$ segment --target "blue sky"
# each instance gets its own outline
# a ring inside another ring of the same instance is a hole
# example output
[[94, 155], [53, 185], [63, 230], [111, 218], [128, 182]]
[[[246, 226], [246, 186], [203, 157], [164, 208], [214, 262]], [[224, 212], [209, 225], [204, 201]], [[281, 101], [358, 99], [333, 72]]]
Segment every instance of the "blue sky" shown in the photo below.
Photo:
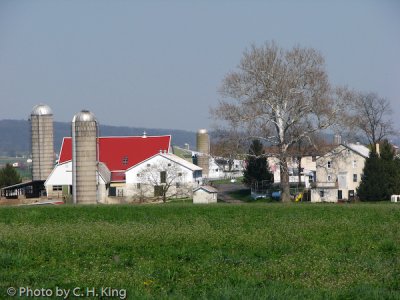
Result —
[[289, 48], [297, 44], [319, 50], [325, 58], [327, 71], [333, 85], [344, 85], [362, 91], [374, 91], [391, 102], [397, 127], [400, 128], [400, 70], [400, 0], [362, 1], [246, 1], [242, 0], [222, 1], [128, 1], [76, 0], [66, 1], [48, 0], [24, 1], [0, 0], [0, 119], [27, 119], [34, 104], [43, 102], [52, 106], [56, 121], [70, 121], [75, 113], [85, 108], [94, 112], [101, 124], [193, 130], [210, 127], [209, 107], [215, 106], [220, 96], [217, 91], [225, 74], [236, 67], [244, 50], [253, 43], [258, 45], [273, 40], [282, 47]]

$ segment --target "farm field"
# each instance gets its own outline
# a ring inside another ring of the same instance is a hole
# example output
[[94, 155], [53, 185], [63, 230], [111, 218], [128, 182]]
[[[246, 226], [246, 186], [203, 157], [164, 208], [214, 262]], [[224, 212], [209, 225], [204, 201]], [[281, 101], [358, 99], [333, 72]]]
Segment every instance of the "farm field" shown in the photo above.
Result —
[[388, 203], [335, 205], [329, 204], [270, 204], [262, 203], [234, 205], [222, 204], [198, 206], [188, 203], [173, 203], [157, 205], [104, 206], [50, 206], [0, 207], [0, 299], [7, 299], [7, 288], [49, 289], [54, 292], [57, 288], [96, 291], [106, 287], [117, 290], [126, 290], [126, 294], [115, 295], [109, 299], [285, 299], [400, 299], [400, 205]]

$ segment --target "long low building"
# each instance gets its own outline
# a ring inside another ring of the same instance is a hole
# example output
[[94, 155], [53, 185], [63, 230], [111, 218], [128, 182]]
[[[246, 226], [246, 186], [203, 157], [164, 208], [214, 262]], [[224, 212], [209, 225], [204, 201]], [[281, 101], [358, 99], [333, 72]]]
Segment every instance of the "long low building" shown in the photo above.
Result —
[[[178, 157], [170, 152], [171, 136], [144, 136], [110, 137], [98, 137], [97, 201], [103, 203], [125, 203], [135, 201], [142, 201], [148, 198], [155, 198], [162, 197], [165, 190], [167, 197], [180, 197], [191, 196], [193, 188], [201, 184], [202, 180], [202, 172], [201, 168]], [[58, 162], [45, 183], [48, 198], [59, 198], [70, 199], [73, 191], [72, 178], [72, 140], [69, 136], [63, 139]]]

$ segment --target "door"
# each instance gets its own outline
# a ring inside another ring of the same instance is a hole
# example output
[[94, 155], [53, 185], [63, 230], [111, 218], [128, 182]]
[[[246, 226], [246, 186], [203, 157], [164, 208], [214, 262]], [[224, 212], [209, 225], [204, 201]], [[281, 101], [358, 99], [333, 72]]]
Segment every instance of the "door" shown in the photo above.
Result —
[[339, 173], [338, 176], [338, 187], [341, 189], [346, 189], [347, 187], [347, 173]]

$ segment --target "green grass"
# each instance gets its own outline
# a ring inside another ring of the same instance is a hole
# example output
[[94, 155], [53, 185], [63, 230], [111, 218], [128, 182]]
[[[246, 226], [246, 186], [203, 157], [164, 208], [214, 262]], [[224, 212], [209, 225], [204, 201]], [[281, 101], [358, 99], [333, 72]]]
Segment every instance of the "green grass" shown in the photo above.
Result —
[[193, 205], [186, 202], [156, 205], [116, 206], [0, 207], [0, 299], [6, 298], [6, 288], [26, 286], [33, 288], [113, 287], [127, 289], [128, 299], [325, 299], [400, 299], [400, 206], [391, 203], [336, 205], [293, 204], [215, 205]]

